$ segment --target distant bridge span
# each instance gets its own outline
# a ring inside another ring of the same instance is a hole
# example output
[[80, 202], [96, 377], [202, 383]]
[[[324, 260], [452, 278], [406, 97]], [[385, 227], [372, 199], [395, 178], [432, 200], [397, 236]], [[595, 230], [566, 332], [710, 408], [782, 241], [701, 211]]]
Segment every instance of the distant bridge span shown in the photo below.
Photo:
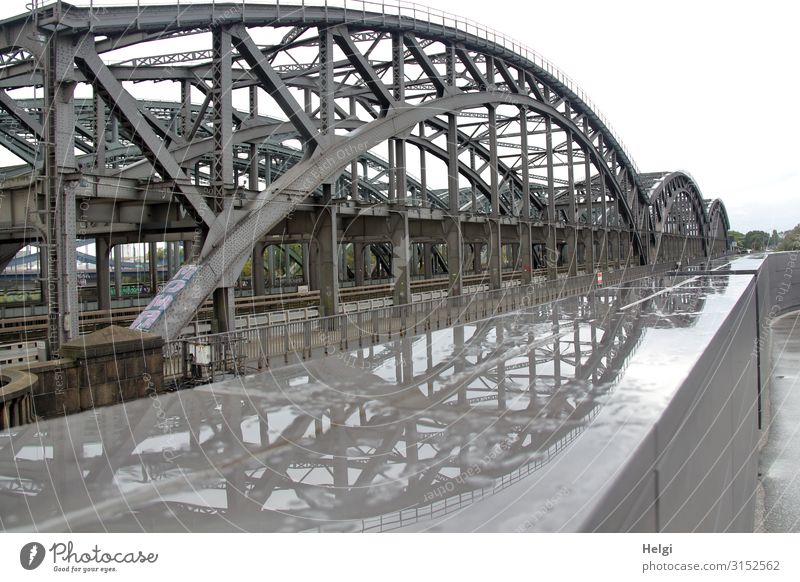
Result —
[[[4, 145], [26, 164], [5, 170], [4, 194], [40, 207], [33, 224], [12, 215], [9, 248], [38, 239], [48, 251], [48, 299], [54, 316], [51, 346], [77, 334], [74, 248], [62, 241], [94, 235], [108, 247], [120, 231], [128, 242], [143, 232], [169, 240], [194, 240], [194, 255], [132, 325], [173, 339], [213, 292], [221, 330], [232, 320], [232, 287], [248, 257], [267, 240], [305, 241], [312, 288], [320, 290], [322, 313], [337, 313], [342, 246], [354, 244], [354, 270], [359, 271], [359, 245], [381, 241], [391, 246], [395, 304], [410, 302], [410, 279], [434, 244], [443, 246], [452, 295], [462, 294], [462, 280], [469, 252], [475, 269], [482, 268], [482, 251], [493, 288], [501, 287], [503, 264], [511, 255], [528, 283], [533, 266], [542, 262], [551, 278], [613, 268], [720, 255], [727, 251], [728, 218], [722, 201], [705, 199], [695, 181], [684, 172], [643, 173], [584, 93], [562, 72], [525, 46], [477, 23], [417, 5], [348, 1], [302, 2], [80, 7], [55, 2], [3, 22], [0, 70], [0, 127]], [[44, 86], [45, 101], [14, 99], [10, 90]], [[156, 82], [160, 101], [145, 100], [135, 83]], [[121, 61], [114, 50], [134, 47], [140, 56]], [[91, 100], [75, 97], [76, 87], [92, 93]], [[418, 261], [417, 245], [427, 253]]]

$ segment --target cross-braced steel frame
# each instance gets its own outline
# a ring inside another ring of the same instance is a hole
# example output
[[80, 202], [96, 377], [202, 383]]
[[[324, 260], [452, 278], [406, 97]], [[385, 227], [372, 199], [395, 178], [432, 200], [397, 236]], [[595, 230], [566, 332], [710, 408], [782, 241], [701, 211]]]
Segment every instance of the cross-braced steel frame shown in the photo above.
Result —
[[[189, 242], [188, 261], [136, 320], [133, 327], [175, 338], [207, 297], [215, 292], [216, 317], [224, 331], [233, 319], [232, 289], [246, 260], [277, 232], [303, 242], [324, 315], [338, 312], [341, 245], [384, 242], [393, 279], [395, 304], [409, 302], [416, 241], [435, 246], [452, 294], [462, 294], [465, 262], [480, 263], [476, 244], [485, 245], [491, 286], [499, 288], [508, 244], [526, 283], [537, 266], [554, 278], [622, 266], [721, 254], [727, 250], [728, 219], [721, 201], [706, 202], [691, 177], [683, 173], [643, 174], [583, 93], [560, 71], [524, 47], [480, 25], [414, 5], [348, 1], [293, 1], [268, 4], [240, 2], [153, 6], [78, 7], [57, 1], [3, 22], [0, 55], [0, 130], [4, 145], [27, 164], [7, 171], [3, 193], [17, 200], [0, 258], [34, 240], [44, 249], [52, 351], [79, 331], [74, 239], [94, 235], [104, 255], [122, 232], [155, 232]], [[136, 93], [138, 82], [153, 82], [174, 98], [146, 99]], [[432, 250], [425, 248], [426, 275]], [[107, 256], [97, 262], [107, 270]]]

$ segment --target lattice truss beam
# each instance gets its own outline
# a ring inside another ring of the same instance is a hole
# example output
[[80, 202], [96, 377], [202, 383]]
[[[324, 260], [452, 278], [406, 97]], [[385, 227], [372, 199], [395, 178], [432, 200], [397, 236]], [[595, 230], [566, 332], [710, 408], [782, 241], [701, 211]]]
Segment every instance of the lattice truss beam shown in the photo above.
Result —
[[[3, 144], [26, 164], [9, 172], [39, 171], [45, 109], [35, 91], [47, 81], [36, 57], [55, 29], [75, 46], [70, 84], [74, 94], [76, 163], [84, 173], [159, 181], [174, 193], [175, 201], [202, 226], [204, 245], [191, 272], [183, 270], [176, 294], [164, 297], [135, 325], [173, 338], [216, 286], [234, 279], [256, 240], [302, 202], [395, 204], [436, 208], [452, 218], [465, 214], [544, 225], [549, 229], [594, 227], [622, 231], [636, 256], [646, 263], [663, 232], [707, 238], [711, 230], [705, 203], [688, 191], [678, 204], [657, 205], [619, 141], [589, 106], [555, 74], [500, 46], [426, 22], [399, 22], [385, 14], [379, 23], [366, 12], [357, 17], [332, 8], [304, 10], [302, 18], [272, 5], [234, 5], [222, 13], [213, 4], [185, 6], [90, 8], [45, 6], [35, 17], [8, 21], [0, 56], [0, 133]], [[715, 212], [717, 228], [727, 225], [722, 211]], [[156, 92], [173, 97], [153, 100], [147, 92]], [[244, 190], [254, 193], [241, 202]]]

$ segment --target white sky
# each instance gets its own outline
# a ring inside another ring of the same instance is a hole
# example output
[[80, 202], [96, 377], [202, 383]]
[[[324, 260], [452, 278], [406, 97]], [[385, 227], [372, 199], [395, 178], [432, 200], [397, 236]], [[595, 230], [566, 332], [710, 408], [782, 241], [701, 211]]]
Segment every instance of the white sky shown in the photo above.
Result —
[[[470, 18], [520, 40], [555, 64], [580, 84], [613, 126], [643, 172], [681, 169], [693, 174], [706, 198], [720, 197], [725, 201], [734, 230], [786, 230], [800, 223], [800, 148], [795, 140], [800, 136], [800, 114], [793, 110], [800, 88], [796, 59], [800, 56], [800, 32], [797, 27], [800, 4], [770, 0], [749, 3], [672, 0], [658, 2], [607, 0], [534, 1], [492, 0], [429, 0], [426, 4]], [[24, 11], [27, 0], [4, 0], [0, 18]]]

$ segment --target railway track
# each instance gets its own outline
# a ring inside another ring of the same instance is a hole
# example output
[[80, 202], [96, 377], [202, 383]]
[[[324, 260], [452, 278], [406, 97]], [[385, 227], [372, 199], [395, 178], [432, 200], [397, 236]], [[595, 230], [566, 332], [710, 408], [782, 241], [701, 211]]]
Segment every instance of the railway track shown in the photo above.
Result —
[[[236, 316], [254, 315], [280, 311], [299, 310], [319, 306], [319, 290], [300, 293], [289, 293], [250, 297], [240, 297], [236, 299]], [[0, 319], [0, 342], [27, 341], [45, 337], [48, 323], [48, 316], [44, 314]], [[105, 310], [82, 311], [80, 315], [80, 332], [86, 333], [111, 325], [127, 326], [136, 318], [143, 308], [138, 306]], [[393, 290], [393, 284], [380, 284], [340, 289], [339, 295], [341, 304], [347, 304], [390, 297]], [[449, 282], [447, 276], [434, 279], [411, 281], [412, 294], [422, 293], [447, 289]], [[488, 273], [464, 276], [463, 286], [474, 288], [484, 285], [488, 286], [490, 282]], [[210, 321], [212, 314], [212, 301], [204, 302], [196, 317], [196, 322]], [[521, 271], [509, 271], [503, 273], [503, 281], [519, 280], [521, 276]], [[546, 275], [546, 270], [535, 270], [534, 276]], [[201, 331], [198, 325], [194, 322], [194, 331]]]

